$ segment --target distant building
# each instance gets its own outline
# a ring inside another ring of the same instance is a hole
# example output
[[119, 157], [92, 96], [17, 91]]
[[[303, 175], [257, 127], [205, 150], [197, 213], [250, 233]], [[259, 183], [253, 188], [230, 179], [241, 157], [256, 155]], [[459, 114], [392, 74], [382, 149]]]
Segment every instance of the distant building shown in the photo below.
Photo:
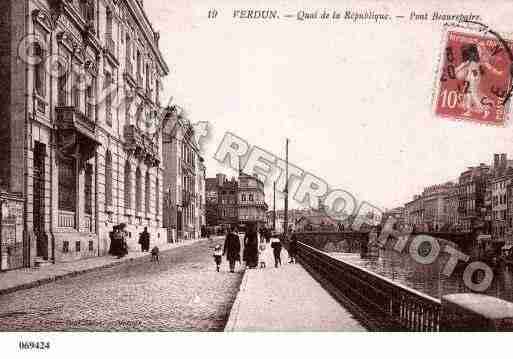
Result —
[[478, 166], [469, 168], [460, 174], [459, 181], [459, 217], [462, 230], [467, 232], [472, 231], [477, 228], [483, 228], [485, 224], [486, 209], [485, 202], [486, 185], [490, 174], [490, 166], [482, 163]]
[[187, 239], [199, 238], [201, 231], [201, 224], [203, 216], [202, 206], [205, 187], [205, 166], [198, 145], [195, 141], [194, 128], [188, 120], [180, 115], [174, 120], [167, 123], [163, 130], [163, 159], [165, 170], [163, 178], [165, 191], [164, 213], [163, 220], [168, 232], [168, 241], [175, 242]]
[[443, 221], [444, 225], [442, 229], [444, 231], [459, 231], [459, 210], [458, 212], [459, 204], [459, 186], [456, 184], [448, 189], [444, 197], [444, 202]]
[[268, 209], [268, 206], [265, 201], [264, 183], [256, 176], [253, 176], [242, 173], [239, 176], [238, 201], [238, 210], [239, 224], [244, 225], [250, 222], [257, 222], [263, 225], [267, 222], [267, 218], [266, 214]]
[[405, 224], [409, 227], [413, 229], [420, 230], [424, 230], [423, 225], [424, 212], [424, 208], [423, 199], [421, 195], [415, 195], [412, 201], [405, 203]]
[[206, 223], [207, 227], [211, 227], [219, 225], [218, 206], [218, 178], [207, 178], [205, 182], [205, 211]]
[[218, 224], [226, 228], [230, 227], [230, 226], [239, 224], [239, 215], [238, 196], [239, 184], [235, 178], [227, 180], [225, 174], [219, 174], [215, 177], [218, 179]]
[[403, 229], [407, 221], [406, 218], [406, 211], [405, 207], [397, 207], [396, 208], [389, 210], [385, 211], [381, 219], [381, 225], [384, 226], [390, 217], [394, 218], [395, 222], [394, 224], [395, 228], [399, 229]]
[[265, 202], [264, 183], [256, 177], [241, 173], [237, 180], [234, 178], [228, 180], [224, 174], [217, 174], [215, 178], [210, 178], [206, 179], [206, 223], [208, 227], [214, 227], [218, 226], [226, 228], [232, 225], [243, 226], [250, 222], [257, 222], [261, 225], [266, 225], [268, 221], [267, 213], [268, 207]]
[[507, 160], [507, 155], [503, 153], [494, 155], [493, 167], [491, 170], [491, 175], [488, 179], [485, 198], [486, 214], [485, 220], [488, 225], [488, 230], [494, 240], [504, 240], [508, 239], [510, 242], [513, 238], [513, 230], [511, 222], [512, 217], [511, 214], [512, 205], [511, 194], [511, 189], [513, 186], [513, 167], [511, 162]]
[[428, 231], [439, 231], [446, 225], [444, 212], [445, 204], [445, 198], [448, 192], [455, 187], [455, 184], [451, 182], [446, 182], [448, 183], [433, 185], [425, 188], [422, 194], [423, 206], [424, 211], [422, 223], [423, 223]]
[[[313, 215], [316, 213], [316, 209], [289, 209], [288, 214], [288, 223], [290, 228], [295, 229], [296, 224], [300, 218]], [[275, 230], [280, 233], [284, 231], [285, 214], [285, 210], [276, 210], [276, 226]], [[267, 211], [267, 224], [269, 228], [273, 228], [273, 211]]]

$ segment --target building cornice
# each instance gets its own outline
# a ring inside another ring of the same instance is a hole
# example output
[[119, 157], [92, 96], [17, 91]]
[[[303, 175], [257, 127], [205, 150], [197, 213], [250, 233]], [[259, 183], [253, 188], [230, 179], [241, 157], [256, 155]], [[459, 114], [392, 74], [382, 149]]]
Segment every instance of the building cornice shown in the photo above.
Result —
[[161, 52], [156, 43], [155, 38], [155, 32], [144, 10], [139, 3], [135, 0], [124, 0], [127, 9], [132, 16], [138, 27], [145, 38], [147, 42], [159, 64], [161, 71], [164, 75], [168, 75], [170, 71], [169, 67], [165, 61]]

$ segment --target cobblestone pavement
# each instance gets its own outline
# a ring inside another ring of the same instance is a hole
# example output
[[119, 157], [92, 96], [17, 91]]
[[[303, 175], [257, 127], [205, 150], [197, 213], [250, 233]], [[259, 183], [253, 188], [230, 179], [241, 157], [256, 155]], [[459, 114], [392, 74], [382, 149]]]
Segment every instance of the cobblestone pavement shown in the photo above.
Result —
[[[216, 273], [211, 246], [206, 240], [195, 244], [161, 253], [160, 264], [151, 263], [147, 257], [111, 268], [65, 279], [38, 287], [0, 296], [0, 331], [108, 331], [112, 330], [129, 331], [170, 330], [175, 331], [222, 331], [225, 325], [232, 305], [239, 289], [243, 272], [229, 273], [226, 261], [223, 261], [222, 272]], [[213, 243], [223, 243], [219, 239]]]

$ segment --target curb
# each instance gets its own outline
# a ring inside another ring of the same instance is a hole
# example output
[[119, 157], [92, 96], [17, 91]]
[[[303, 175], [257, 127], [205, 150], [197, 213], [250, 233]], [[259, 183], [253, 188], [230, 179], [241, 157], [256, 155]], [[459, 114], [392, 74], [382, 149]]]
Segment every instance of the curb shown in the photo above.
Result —
[[235, 300], [232, 306], [227, 324], [225, 325], [224, 332], [232, 332], [237, 331], [236, 326], [239, 317], [239, 313], [241, 304], [241, 299], [242, 295], [246, 292], [247, 283], [248, 281], [249, 271], [244, 270], [244, 272], [241, 284]]
[[[64, 279], [77, 276], [88, 273], [101, 270], [110, 268], [115, 267], [122, 264], [128, 263], [149, 257], [151, 255], [147, 254], [142, 256], [134, 258], [129, 258], [109, 263], [94, 267], [73, 271], [67, 273], [55, 275], [45, 278], [7, 288], [3, 289], [0, 289], [0, 296], [18, 291], [32, 288]], [[161, 251], [161, 253], [165, 253], [172, 250], [185, 247], [190, 245], [204, 241], [206, 239], [202, 239], [192, 243], [188, 243], [184, 245], [171, 248]]]

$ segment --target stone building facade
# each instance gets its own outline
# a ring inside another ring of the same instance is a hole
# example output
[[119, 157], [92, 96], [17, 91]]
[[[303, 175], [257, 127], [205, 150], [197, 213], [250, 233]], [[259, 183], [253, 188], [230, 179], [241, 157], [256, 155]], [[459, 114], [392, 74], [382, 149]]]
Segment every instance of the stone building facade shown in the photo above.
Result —
[[485, 199], [486, 187], [490, 173], [490, 166], [482, 163], [478, 166], [469, 168], [460, 174], [459, 181], [459, 217], [461, 230], [465, 232], [469, 232], [479, 227], [483, 227], [486, 221], [484, 221], [486, 213]]
[[455, 187], [455, 184], [451, 182], [446, 182], [448, 183], [434, 185], [426, 187], [422, 194], [424, 211], [423, 222], [427, 228], [428, 231], [440, 231], [446, 224], [445, 219], [446, 219], [444, 211], [445, 203], [445, 198], [449, 190]]
[[424, 214], [424, 210], [423, 197], [420, 195], [415, 195], [412, 201], [405, 204], [405, 225], [411, 229], [424, 230], [423, 226]]
[[190, 239], [199, 238], [201, 234], [201, 226], [205, 221], [205, 169], [204, 160], [201, 156], [199, 146], [196, 142], [194, 128], [186, 118], [180, 115], [176, 115], [163, 127], [163, 159], [165, 168], [164, 177], [165, 198], [164, 211], [164, 226], [167, 230], [170, 241], [175, 242]]
[[207, 206], [207, 227], [214, 227], [218, 226], [226, 229], [233, 225], [238, 225], [238, 215], [239, 211], [238, 204], [238, 196], [239, 184], [235, 178], [227, 179], [226, 175], [220, 173], [214, 178], [207, 178], [208, 188], [207, 194], [208, 199]]
[[156, 115], [160, 107], [161, 78], [170, 72], [158, 47], [159, 34], [154, 31], [145, 14], [142, 1], [132, 0], [109, 1], [105, 0], [4, 0], [0, 6], [2, 30], [1, 78], [3, 99], [0, 104], [2, 119], [0, 162], [2, 186], [12, 192], [21, 193], [25, 200], [25, 234], [31, 249], [29, 263], [34, 260], [65, 261], [106, 254], [109, 246], [109, 232], [116, 223], [127, 222], [130, 235], [128, 243], [131, 248], [137, 247], [137, 234], [147, 225], [155, 242], [167, 240], [162, 225], [162, 180], [161, 141], [158, 135], [154, 136]]
[[444, 214], [443, 221], [445, 226], [444, 231], [459, 231], [459, 213], [458, 209], [459, 205], [459, 188], [456, 184], [448, 189], [444, 197]]
[[238, 212], [239, 224], [243, 225], [249, 222], [256, 222], [263, 226], [267, 222], [267, 218], [266, 214], [268, 209], [268, 206], [265, 201], [264, 183], [257, 177], [241, 173], [238, 179], [239, 184], [238, 193]]

